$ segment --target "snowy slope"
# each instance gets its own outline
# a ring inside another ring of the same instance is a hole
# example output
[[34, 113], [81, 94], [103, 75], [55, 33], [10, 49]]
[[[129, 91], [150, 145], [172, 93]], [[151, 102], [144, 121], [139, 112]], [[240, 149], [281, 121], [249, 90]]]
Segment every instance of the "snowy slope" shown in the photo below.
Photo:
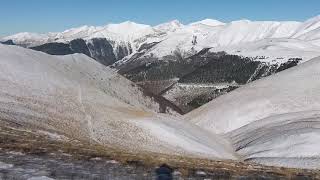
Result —
[[320, 15], [317, 16], [312, 18], [301, 24], [294, 34], [293, 33], [292, 38], [295, 38], [307, 40], [319, 39], [320, 37]]
[[23, 33], [20, 33], [9, 36], [2, 38], [2, 41], [13, 40], [14, 43], [19, 44], [20, 44], [27, 47], [32, 46], [40, 45], [45, 43], [50, 42], [50, 38], [49, 35], [45, 34], [41, 34], [25, 32], [21, 32]]
[[156, 29], [158, 31], [166, 33], [170, 32], [174, 32], [178, 29], [180, 29], [184, 27], [184, 25], [177, 20], [174, 20], [172, 21], [160, 24], [154, 27], [154, 29]]
[[[316, 43], [312, 43], [298, 39], [275, 38], [271, 39], [265, 39], [257, 41], [244, 43], [240, 43], [240, 44], [223, 47], [216, 47], [209, 50], [215, 52], [224, 51], [228, 53], [248, 57], [253, 57], [262, 62], [277, 63], [282, 63], [286, 62], [291, 58], [301, 58], [305, 61], [309, 60], [315, 57], [320, 56], [320, 51], [319, 46], [315, 45]], [[265, 58], [260, 58], [263, 57]]]
[[[285, 21], [281, 22], [273, 21], [259, 21], [241, 20], [228, 23], [223, 23], [213, 20], [208, 19], [186, 25], [183, 28], [177, 29], [172, 33], [167, 34], [162, 40], [154, 40], [160, 42], [148, 52], [145, 56], [151, 56], [161, 57], [172, 54], [177, 48], [184, 58], [209, 47], [220, 51], [237, 52], [240, 47], [246, 47], [246, 51], [244, 53], [240, 52], [236, 53], [244, 56], [255, 57], [258, 53], [262, 53], [266, 56], [273, 60], [279, 58], [283, 58], [287, 60], [292, 57], [293, 53], [296, 58], [305, 58], [309, 59], [318, 56], [320, 51], [318, 42], [319, 36], [318, 29], [314, 28], [310, 32], [305, 29], [311, 20], [315, 27], [319, 21], [316, 17], [303, 23], [292, 21]], [[271, 53], [267, 48], [261, 48], [259, 52], [257, 52], [257, 49], [262, 46], [270, 46], [269, 40], [273, 40], [274, 46], [280, 46], [280, 48], [273, 48]], [[291, 46], [288, 48], [282, 48], [282, 43], [277, 44], [277, 41], [287, 41], [286, 46]], [[304, 54], [300, 52], [307, 52], [309, 56], [300, 56]], [[297, 36], [300, 32], [304, 35]], [[312, 50], [308, 49], [313, 46]], [[257, 46], [253, 45], [257, 42]], [[287, 57], [286, 54], [290, 54]]]
[[69, 29], [62, 32], [49, 33], [45, 34], [27, 33], [21, 33], [14, 35], [2, 38], [2, 40], [6, 40], [11, 39], [14, 43], [25, 46], [30, 47], [47, 43], [52, 42], [68, 42], [72, 40], [81, 38], [86, 40], [94, 38], [105, 38], [115, 43], [115, 48], [119, 44], [123, 44], [132, 43], [132, 47], [135, 48], [138, 46], [134, 44], [134, 41], [147, 35], [155, 33], [155, 29], [148, 25], [140, 24], [135, 23], [130, 21], [127, 21], [122, 23], [116, 24], [109, 24], [105, 26], [84, 26], [76, 28]]
[[300, 168], [312, 168], [316, 169], [319, 168], [320, 160], [320, 111], [301, 111], [303, 112], [290, 113], [272, 116], [249, 124], [230, 133], [228, 135], [232, 140], [237, 151], [245, 160], [274, 166], [282, 166]]
[[320, 110], [320, 70], [320, 58], [314, 58], [314, 59], [295, 67], [279, 73], [251, 83], [232, 92], [218, 98], [186, 115], [186, 117], [199, 126], [214, 132], [225, 133], [236, 129], [255, 121], [275, 115], [303, 111]]
[[301, 24], [298, 22], [282, 22], [262, 21], [258, 21], [241, 20], [237, 21], [234, 21], [228, 24], [218, 33], [210, 34], [208, 40], [210, 41], [214, 40], [219, 46], [223, 46], [232, 45], [245, 42], [251, 42], [263, 39], [270, 38], [281, 38], [288, 37], [295, 32], [296, 28]]
[[191, 123], [186, 123], [172, 116], [167, 116], [155, 113], [151, 109], [158, 105], [148, 98], [144, 98], [138, 88], [127, 80], [90, 58], [79, 54], [64, 56], [51, 56], [44, 53], [18, 47], [0, 45], [0, 119], [43, 130], [48, 130], [81, 140], [85, 140], [113, 146], [136, 152], [144, 151], [212, 158], [218, 158], [235, 159], [233, 150], [228, 142], [218, 135], [204, 131]]
[[191, 23], [189, 24], [192, 25], [196, 25], [201, 24], [211, 26], [219, 26], [224, 25], [226, 24], [222, 22], [217, 20], [211, 19], [205, 19], [203, 20]]
[[[257, 21], [241, 20], [239, 21], [234, 21], [225, 25], [211, 26], [204, 23], [193, 23], [178, 31], [169, 35], [154, 48], [149, 53], [160, 57], [171, 54], [174, 49], [178, 49], [187, 55], [191, 55], [205, 48], [211, 47], [219, 49], [221, 51], [237, 51], [239, 46], [246, 46], [247, 44], [251, 44], [250, 49], [246, 48], [248, 53], [237, 53], [243, 55], [251, 55], [250, 53], [256, 51], [257, 47], [251, 45], [256, 42], [265, 42], [264, 46], [268, 46], [268, 39], [288, 39], [288, 42], [291, 42], [289, 38], [293, 35], [301, 24], [298, 22], [287, 22]], [[308, 49], [291, 48], [286, 51], [293, 54], [296, 50], [301, 51], [308, 51]], [[300, 41], [294, 42], [295, 44], [299, 43], [313, 45], [311, 42], [305, 42], [305, 39]], [[276, 53], [269, 54], [269, 52], [262, 51], [269, 56], [273, 55]], [[195, 36], [196, 38], [196, 44], [191, 44]], [[317, 54], [313, 54], [312, 57], [318, 56]], [[319, 47], [316, 52], [319, 53]], [[191, 51], [195, 49], [195, 52]], [[300, 55], [296, 56], [300, 58]]]
[[255, 81], [218, 98], [185, 115], [185, 119], [188, 120], [205, 129], [212, 132], [217, 132], [229, 137], [236, 151], [244, 161], [254, 162], [268, 165], [301, 168], [309, 168], [318, 169], [320, 161], [320, 83], [320, 57], [308, 61], [296, 67], [288, 69], [277, 74]]

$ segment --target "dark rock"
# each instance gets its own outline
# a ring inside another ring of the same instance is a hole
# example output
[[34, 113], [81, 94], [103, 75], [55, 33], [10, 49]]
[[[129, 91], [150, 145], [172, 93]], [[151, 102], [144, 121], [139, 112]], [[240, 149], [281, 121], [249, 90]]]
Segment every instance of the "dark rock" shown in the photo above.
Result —
[[11, 40], [6, 40], [8, 41], [0, 42], [1, 44], [10, 45], [15, 45], [15, 43]]
[[109, 41], [105, 38], [94, 38], [86, 41], [82, 39], [77, 39], [73, 40], [68, 43], [59, 43], [55, 42], [51, 43], [47, 43], [39, 46], [31, 47], [31, 49], [44, 52], [53, 55], [65, 55], [77, 53], [81, 53], [86, 55], [107, 66], [112, 64], [117, 61], [130, 54], [132, 50], [130, 45], [126, 45], [114, 47], [114, 42]]
[[279, 72], [295, 66], [299, 64], [298, 63], [303, 59], [299, 58], [291, 58], [293, 59], [288, 59], [290, 60], [286, 62], [281, 64], [277, 70], [276, 72]]
[[55, 55], [65, 55], [72, 54], [75, 52], [70, 48], [69, 44], [62, 43], [58, 43], [54, 42], [55, 43], [47, 43], [39, 46], [31, 47], [31, 49], [44, 52], [48, 54]]
[[90, 57], [91, 55], [86, 43], [83, 39], [74, 39], [76, 40], [72, 40], [70, 43], [70, 47], [74, 53], [82, 53]]
[[132, 53], [132, 49], [129, 43], [128, 45], [124, 46], [125, 45], [121, 46], [117, 46], [115, 49], [116, 54], [115, 54], [117, 61], [122, 59], [126, 56]]
[[117, 61], [115, 54], [113, 52], [113, 48], [109, 41], [107, 39], [103, 38], [93, 38], [95, 39], [91, 39], [88, 43], [87, 41], [87, 45], [91, 53], [91, 57], [101, 63], [107, 66], [108, 65], [112, 64]]

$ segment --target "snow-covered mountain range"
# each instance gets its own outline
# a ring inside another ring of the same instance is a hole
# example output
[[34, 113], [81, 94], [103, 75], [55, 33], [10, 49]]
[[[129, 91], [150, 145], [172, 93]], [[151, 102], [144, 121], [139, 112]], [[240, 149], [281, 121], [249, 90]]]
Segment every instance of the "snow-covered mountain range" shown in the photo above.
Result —
[[[128, 55], [137, 52], [142, 45], [146, 44], [157, 43], [148, 53], [160, 57], [171, 54], [176, 49], [183, 51], [185, 55], [192, 54], [208, 47], [231, 52], [235, 51], [239, 54], [246, 55], [252, 53], [251, 51], [266, 50], [274, 51], [277, 50], [281, 51], [286, 50], [299, 52], [306, 51], [311, 52], [305, 57], [309, 58], [320, 52], [314, 49], [319, 48], [320, 28], [320, 15], [303, 22], [285, 21], [281, 22], [273, 21], [259, 21], [241, 20], [224, 23], [216, 20], [208, 19], [184, 25], [176, 20], [155, 26], [134, 23], [129, 21], [118, 24], [109, 24], [105, 26], [84, 26], [67, 30], [63, 32], [42, 34], [30, 33], [21, 33], [2, 38], [2, 40], [13, 40], [14, 43], [30, 47], [51, 42], [69, 42], [75, 39], [82, 39], [105, 38], [111, 41], [114, 49], [124, 45], [128, 47]], [[237, 44], [243, 46], [246, 42], [252, 44], [244, 50], [237, 48]], [[266, 56], [277, 55], [275, 56], [286, 55], [266, 52], [265, 54], [259, 54]], [[255, 47], [252, 42], [259, 42]], [[292, 38], [296, 41], [291, 42]], [[307, 47], [314, 47], [310, 49]]]

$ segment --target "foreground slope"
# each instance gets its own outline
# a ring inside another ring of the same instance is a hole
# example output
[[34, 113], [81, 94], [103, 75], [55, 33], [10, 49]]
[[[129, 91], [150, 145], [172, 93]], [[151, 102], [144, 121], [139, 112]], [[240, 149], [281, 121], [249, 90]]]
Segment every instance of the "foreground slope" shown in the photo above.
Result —
[[301, 112], [289, 113], [278, 115], [274, 115], [264, 119], [253, 122], [245, 126], [231, 132], [227, 134], [232, 141], [237, 151], [246, 161], [275, 166], [281, 166], [299, 168], [319, 169], [320, 159], [320, 111], [303, 111]]
[[255, 121], [274, 115], [281, 114], [303, 111], [318, 110], [320, 109], [320, 72], [320, 58], [314, 58], [314, 59], [293, 68], [281, 72], [258, 81], [253, 82], [226, 95], [218, 98], [186, 115], [193, 122], [200, 126], [210, 130], [222, 133], [229, 132]]
[[60, 134], [77, 139], [101, 144], [137, 152], [151, 152], [217, 158], [234, 159], [233, 150], [227, 141], [215, 134], [206, 132], [190, 123], [185, 123], [170, 116], [165, 116], [154, 112], [154, 108], [159, 105], [150, 98], [144, 97], [137, 87], [129, 81], [118, 75], [110, 69], [83, 55], [53, 56], [31, 50], [13, 46], [0, 45], [0, 120], [17, 124], [21, 126]]
[[74, 141], [71, 139], [67, 142], [60, 141], [66, 137], [48, 133], [38, 134], [37, 131], [24, 130], [16, 125], [3, 123], [0, 119], [0, 177], [7, 179], [17, 179], [26, 178], [45, 179], [49, 178], [58, 179], [75, 179], [79, 180], [96, 179], [100, 177], [111, 179], [135, 179], [139, 180], [144, 179], [156, 179], [156, 175], [162, 173], [158, 171], [158, 167], [164, 163], [175, 169], [173, 173], [174, 179], [290, 179], [320, 179], [320, 172], [315, 170], [295, 169], [289, 169], [285, 168], [264, 166], [252, 163], [246, 163], [235, 161], [218, 161], [205, 159], [184, 157], [153, 153], [126, 153], [113, 147], [102, 147], [101, 145], [84, 142]]

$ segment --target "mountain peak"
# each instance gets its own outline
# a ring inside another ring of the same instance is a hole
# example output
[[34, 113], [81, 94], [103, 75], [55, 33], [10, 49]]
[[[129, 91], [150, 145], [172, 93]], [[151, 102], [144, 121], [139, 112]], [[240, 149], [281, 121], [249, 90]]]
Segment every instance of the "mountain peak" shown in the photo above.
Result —
[[183, 26], [183, 24], [178, 20], [176, 19], [169, 22], [169, 23], [173, 25], [179, 26]]
[[19, 33], [5, 37], [2, 38], [2, 40], [13, 40], [14, 42], [19, 41], [17, 42], [22, 41], [28, 40], [29, 42], [30, 40], [33, 41], [40, 41], [48, 39], [48, 36], [46, 34], [42, 34], [26, 32], [22, 32], [20, 33]]
[[137, 26], [142, 25], [144, 24], [139, 24], [135, 22], [127, 20], [127, 21], [122, 22], [117, 24], [118, 25], [132, 25], [136, 26], [137, 24]]
[[93, 26], [84, 25], [76, 28], [74, 28], [68, 29], [62, 32], [65, 33], [76, 33], [84, 31], [94, 30], [97, 28]]
[[105, 26], [108, 30], [115, 33], [122, 32], [130, 32], [130, 31], [134, 32], [141, 31], [139, 30], [151, 29], [151, 25], [139, 24], [132, 21], [125, 21], [117, 24], [112, 23]]
[[31, 37], [39, 34], [27, 32], [21, 32], [10, 36], [7, 36], [7, 38], [12, 38], [27, 37]]
[[206, 25], [211, 26], [217, 26], [224, 25], [226, 24], [222, 22], [214, 19], [207, 19], [209, 18], [206, 19], [189, 24], [192, 25], [202, 24]]
[[170, 21], [162, 24], [160, 24], [154, 27], [155, 29], [163, 31], [168, 31], [173, 32], [180, 28], [182, 28], [184, 26], [181, 22], [180, 24], [180, 21], [175, 19], [175, 20]]
[[[231, 24], [247, 24], [253, 22], [247, 19], [242, 19], [240, 20], [232, 21]], [[262, 21], [261, 20], [261, 22], [262, 22]]]

